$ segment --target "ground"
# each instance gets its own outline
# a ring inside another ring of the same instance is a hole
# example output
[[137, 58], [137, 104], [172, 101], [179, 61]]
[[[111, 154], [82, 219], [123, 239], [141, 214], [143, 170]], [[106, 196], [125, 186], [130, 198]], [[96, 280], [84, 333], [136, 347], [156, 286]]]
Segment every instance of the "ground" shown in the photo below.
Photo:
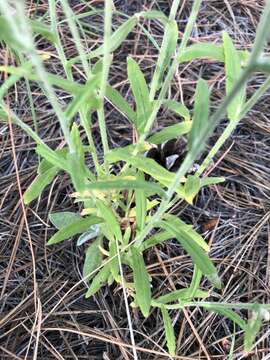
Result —
[[[34, 151], [35, 144], [21, 129], [1, 124], [0, 130], [1, 156], [0, 169], [0, 290], [0, 359], [111, 359], [133, 359], [127, 319], [122, 291], [117, 287], [104, 287], [91, 299], [84, 299], [86, 287], [82, 281], [83, 247], [77, 247], [74, 239], [52, 247], [46, 247], [46, 241], [54, 231], [48, 220], [48, 214], [52, 211], [77, 209], [69, 196], [72, 191], [69, 178], [62, 173], [39, 199], [25, 208], [27, 221], [20, 200], [20, 188], [23, 193], [36, 174], [38, 159]], [[229, 139], [219, 152], [209, 170], [210, 175], [226, 176], [225, 183], [202, 190], [192, 206], [181, 203], [173, 210], [198, 230], [211, 245], [211, 257], [217, 266], [224, 285], [223, 291], [212, 292], [212, 300], [232, 302], [253, 302], [270, 303], [270, 257], [269, 253], [270, 183], [270, 100], [268, 91], [242, 121]], [[234, 330], [232, 323], [225, 318], [197, 309], [172, 312], [177, 341], [177, 359], [227, 359]], [[221, 42], [221, 34], [224, 29], [231, 35], [237, 48], [250, 49], [263, 5], [262, 0], [204, 0], [190, 42], [195, 44], [199, 40], [217, 43]], [[126, 58], [129, 54], [138, 62], [149, 80], [154, 69], [157, 53], [153, 45], [142, 29], [146, 29], [160, 44], [163, 32], [159, 22], [144, 21], [143, 27], [138, 27], [115, 53], [109, 81], [131, 102], [131, 98], [126, 75]], [[190, 282], [192, 265], [190, 259], [173, 240], [150, 250], [145, 258], [153, 280], [153, 294], [163, 294], [175, 287], [180, 288]], [[196, 61], [179, 68], [169, 93], [170, 98], [183, 100], [188, 107], [192, 108], [195, 82], [202, 75], [212, 86], [212, 105], [214, 109], [224, 95], [224, 73], [222, 64], [205, 61]], [[164, 359], [164, 334], [160, 313], [154, 310], [146, 321], [139, 312], [133, 311], [132, 316], [139, 359]], [[39, 135], [52, 147], [57, 146], [63, 139], [51, 107], [35, 83], [31, 84]], [[108, 103], [106, 119], [111, 148], [132, 142], [132, 129], [126, 120]], [[115, 0], [114, 29], [125, 20], [124, 14], [131, 15], [142, 10], [158, 9], [168, 14], [171, 2], [162, 0], [142, 1]], [[34, 124], [25, 83], [20, 81], [9, 94], [10, 106], [29, 124]], [[93, 14], [79, 20], [86, 36], [85, 45], [91, 49], [102, 41], [102, 17]], [[266, 323], [257, 339], [254, 349], [246, 359], [267, 359], [270, 352], [269, 328]], [[44, 0], [27, 1], [28, 10], [32, 17], [43, 16], [47, 20], [48, 2]], [[102, 8], [104, 2], [76, 0], [69, 2], [77, 15], [95, 8]], [[180, 38], [187, 20], [192, 2], [184, 0], [177, 16]], [[77, 51], [69, 36], [67, 26], [64, 22], [61, 27], [61, 36], [67, 56], [74, 56]], [[160, 111], [156, 125], [160, 127], [180, 121], [170, 113]], [[236, 329], [236, 340], [233, 359], [243, 359], [243, 334]], [[259, 75], [249, 80], [248, 97], [264, 82], [265, 76]], [[0, 52], [0, 63], [15, 64], [15, 59], [3, 45]], [[56, 57], [52, 57], [48, 66], [50, 71], [60, 74], [62, 70]], [[217, 128], [208, 145], [212, 145], [226, 124], [225, 120]], [[39, 39], [38, 48], [54, 53], [52, 46]], [[101, 148], [97, 123], [94, 117], [93, 122], [95, 141]], [[59, 92], [59, 100], [64, 106], [66, 94]], [[58, 16], [63, 19], [63, 14], [58, 4]], [[205, 280], [201, 286], [209, 289], [209, 283]], [[82, 81], [79, 70], [76, 74], [77, 81]]]

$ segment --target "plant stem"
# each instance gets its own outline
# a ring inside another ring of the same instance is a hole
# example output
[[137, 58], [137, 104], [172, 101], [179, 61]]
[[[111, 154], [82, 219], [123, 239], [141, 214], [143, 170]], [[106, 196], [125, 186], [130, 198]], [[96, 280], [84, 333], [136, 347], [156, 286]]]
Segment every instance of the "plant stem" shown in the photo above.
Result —
[[172, 4], [169, 16], [169, 20], [174, 20], [176, 16], [177, 10], [179, 6], [180, 0], [174, 0]]
[[106, 162], [105, 156], [109, 150], [108, 140], [106, 126], [105, 121], [104, 104], [104, 100], [106, 91], [106, 87], [108, 78], [109, 70], [112, 58], [110, 51], [111, 28], [112, 18], [112, 7], [113, 5], [112, 0], [105, 0], [104, 19], [104, 42], [103, 63], [99, 97], [101, 101], [101, 104], [97, 112], [100, 130], [103, 149], [104, 155], [104, 161], [105, 167], [108, 172], [108, 166]]
[[196, 172], [196, 175], [199, 176], [202, 174], [209, 164], [210, 162], [225, 142], [230, 136], [239, 123], [247, 113], [254, 105], [258, 100], [263, 93], [270, 87], [270, 77], [268, 77], [268, 78], [264, 83], [255, 93], [245, 104], [240, 114], [238, 119], [235, 121], [230, 121], [222, 134], [211, 149], [202, 163]]
[[151, 129], [156, 118], [158, 112], [164, 100], [169, 87], [179, 64], [178, 58], [182, 52], [185, 48], [196, 19], [202, 0], [195, 0], [189, 17], [187, 25], [185, 29], [184, 35], [176, 55], [174, 59], [166, 77], [162, 86], [158, 99], [154, 103], [152, 111], [146, 124], [144, 133], [139, 137], [137, 145], [134, 151], [135, 155], [138, 151], [138, 148], [142, 145]]
[[206, 308], [210, 310], [216, 306], [221, 308], [222, 309], [232, 309], [230, 308], [241, 310], [245, 309], [246, 310], [253, 310], [258, 306], [262, 309], [269, 311], [270, 309], [270, 304], [265, 304], [243, 303], [232, 303], [214, 302], [194, 301], [194, 302], [185, 303], [181, 304], [167, 305], [164, 306], [168, 309], [181, 309], [185, 307], [197, 307], [197, 306]]
[[86, 79], [91, 75], [90, 70], [89, 63], [88, 65], [87, 59], [80, 37], [77, 27], [74, 20], [73, 19], [73, 15], [74, 15], [69, 5], [66, 0], [61, 0], [61, 5], [63, 9], [67, 19], [68, 24], [72, 34], [74, 41], [76, 47], [85, 73]]

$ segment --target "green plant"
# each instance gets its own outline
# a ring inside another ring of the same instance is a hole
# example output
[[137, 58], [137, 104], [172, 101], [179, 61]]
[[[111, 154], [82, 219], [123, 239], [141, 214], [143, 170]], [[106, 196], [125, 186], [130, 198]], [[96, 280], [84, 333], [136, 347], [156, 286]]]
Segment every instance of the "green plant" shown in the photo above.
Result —
[[[84, 205], [81, 214], [67, 212], [50, 214], [50, 220], [58, 230], [49, 241], [48, 245], [56, 244], [79, 234], [78, 245], [92, 239], [86, 253], [83, 271], [84, 279], [88, 286], [86, 297], [94, 295], [102, 285], [115, 282], [123, 286], [125, 297], [127, 288], [132, 301], [132, 306], [139, 307], [145, 318], [149, 315], [151, 307], [161, 308], [169, 352], [173, 356], [175, 352], [175, 342], [173, 329], [168, 310], [200, 306], [229, 318], [245, 332], [245, 350], [249, 351], [263, 318], [267, 318], [268, 305], [215, 303], [195, 300], [208, 298], [210, 293], [200, 289], [201, 276], [206, 276], [215, 288], [221, 288], [221, 283], [216, 268], [208, 255], [209, 246], [193, 228], [169, 212], [170, 207], [181, 198], [191, 204], [201, 187], [222, 182], [224, 178], [201, 177], [209, 162], [240, 121], [270, 84], [270, 77], [250, 99], [246, 101], [246, 81], [256, 71], [269, 72], [270, 58], [261, 55], [269, 29], [270, 3], [268, 2], [261, 20], [252, 53], [236, 50], [228, 34], [224, 32], [221, 46], [204, 43], [186, 46], [202, 0], [195, 0], [182, 40], [178, 46], [178, 30], [175, 18], [179, 0], [174, 0], [169, 18], [157, 11], [143, 12], [132, 16], [111, 35], [112, 0], [105, 0], [104, 35], [104, 44], [89, 53], [85, 52], [74, 16], [66, 0], [60, 1], [77, 48], [78, 56], [72, 59], [66, 59], [57, 30], [57, 19], [55, 15], [55, 0], [50, 0], [51, 29], [39, 21], [27, 21], [21, 1], [14, 3], [15, 9], [6, 0], [0, 3], [2, 14], [0, 18], [1, 38], [17, 57], [18, 66], [0, 65], [0, 71], [10, 75], [0, 88], [1, 116], [4, 121], [11, 121], [27, 132], [37, 143], [36, 152], [41, 158], [36, 178], [24, 194], [24, 203], [28, 204], [39, 196], [45, 187], [50, 184], [61, 170], [69, 174], [74, 188], [73, 197]], [[127, 73], [135, 104], [135, 111], [116, 89], [110, 86], [108, 78], [112, 52], [118, 48], [135, 26], [139, 25], [142, 18], [159, 20], [164, 27], [164, 34], [155, 71], [149, 85], [136, 61], [129, 56], [127, 60]], [[59, 121], [66, 144], [65, 148], [52, 150], [38, 135], [36, 126], [35, 132], [16, 115], [5, 101], [6, 92], [21, 78], [38, 83], [48, 98]], [[151, 280], [144, 261], [143, 252], [155, 244], [159, 244], [174, 237], [190, 256], [194, 265], [193, 279], [189, 287], [177, 290], [155, 299], [151, 295]], [[226, 97], [218, 110], [211, 114], [210, 93], [207, 81], [200, 79], [196, 86], [194, 107], [191, 115], [185, 104], [169, 100], [166, 96], [178, 64], [197, 58], [208, 58], [224, 63], [226, 76]], [[105, 97], [133, 124], [137, 138], [136, 143], [123, 148], [109, 150], [104, 110]], [[188, 143], [188, 153], [176, 174], [165, 169], [152, 159], [144, 157], [144, 153], [151, 146], [179, 136], [186, 136]], [[67, 77], [62, 77], [49, 73], [44, 65], [48, 55], [36, 52], [33, 32], [45, 37], [55, 46]], [[227, 127], [194, 175], [186, 175], [192, 164], [203, 149], [214, 128], [227, 112], [229, 121]], [[177, 124], [165, 128], [153, 135], [149, 135], [160, 107], [166, 107], [183, 119]], [[103, 148], [103, 163], [99, 162], [93, 140], [91, 128], [91, 114], [97, 112]], [[64, 110], [60, 107], [54, 88], [63, 89], [71, 95], [72, 99]], [[85, 80], [84, 84], [74, 81], [71, 69], [77, 63], [81, 64]], [[254, 316], [247, 322], [232, 309], [247, 309], [253, 311]], [[133, 281], [129, 284], [125, 279], [121, 265], [126, 265], [133, 274]], [[91, 172], [85, 162], [85, 153], [91, 153], [96, 172]], [[125, 164], [116, 176], [112, 171], [114, 164], [121, 161]], [[81, 129], [87, 134], [88, 145], [83, 145], [80, 134]], [[78, 112], [81, 124], [76, 125], [74, 118]], [[145, 181], [145, 174], [152, 176], [153, 181]]]

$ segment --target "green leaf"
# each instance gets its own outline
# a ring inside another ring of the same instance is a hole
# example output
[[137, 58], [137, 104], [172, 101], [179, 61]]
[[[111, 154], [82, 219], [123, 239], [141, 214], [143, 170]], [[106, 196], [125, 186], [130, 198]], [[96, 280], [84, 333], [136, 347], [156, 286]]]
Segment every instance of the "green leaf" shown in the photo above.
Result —
[[75, 213], [66, 211], [62, 212], [50, 213], [49, 215], [49, 219], [52, 224], [59, 230], [77, 221], [82, 218], [79, 213]]
[[87, 190], [99, 190], [103, 191], [118, 190], [130, 190], [139, 189], [147, 191], [153, 194], [158, 194], [162, 196], [162, 197], [166, 197], [166, 193], [158, 184], [152, 183], [142, 180], [137, 180], [123, 179], [117, 177], [115, 180], [99, 181], [94, 182], [86, 186], [86, 191], [84, 191], [84, 195], [85, 193], [86, 195]]
[[148, 19], [153, 20], [151, 19], [158, 20], [163, 21], [161, 22], [165, 24], [167, 23], [169, 19], [168, 18], [163, 12], [155, 10], [149, 10], [147, 11], [143, 11], [138, 14], [139, 16], [145, 18], [143, 19]]
[[140, 249], [143, 251], [154, 246], [162, 243], [172, 238], [172, 236], [170, 232], [166, 231], [162, 231], [152, 236], [145, 240], [144, 241], [141, 246]]
[[89, 182], [87, 179], [93, 177], [85, 162], [84, 149], [82, 141], [78, 127], [75, 122], [73, 124], [71, 134], [71, 142], [73, 149], [73, 151], [67, 154], [67, 160], [69, 167], [69, 173], [71, 177], [74, 186], [78, 192], [83, 191], [85, 187]]
[[176, 341], [173, 327], [172, 322], [168, 313], [168, 310], [163, 306], [161, 306], [161, 310], [164, 326], [165, 332], [165, 336], [168, 349], [171, 356], [175, 356], [176, 354]]
[[45, 38], [52, 43], [56, 43], [57, 41], [57, 35], [52, 32], [51, 32], [50, 28], [38, 20], [29, 20], [30, 24], [31, 27], [33, 32], [41, 35]]
[[115, 281], [119, 281], [119, 265], [117, 247], [117, 242], [118, 240], [114, 238], [109, 241], [109, 247], [110, 267], [111, 273]]
[[186, 122], [190, 121], [190, 114], [188, 108], [183, 104], [179, 102], [172, 100], [166, 100], [163, 102], [163, 106], [172, 111], [178, 115], [184, 118]]
[[38, 175], [33, 181], [25, 192], [23, 196], [24, 203], [27, 205], [28, 204], [32, 201], [39, 197], [39, 196], [46, 186], [50, 184], [58, 173], [59, 172], [59, 168], [55, 166], [53, 166], [41, 175]]
[[127, 61], [128, 78], [129, 80], [136, 104], [136, 120], [135, 127], [139, 134], [141, 134], [144, 132], [144, 128], [152, 109], [151, 103], [149, 97], [149, 91], [144, 76], [135, 60], [134, 61], [130, 56]]
[[113, 241], [115, 237], [121, 244], [122, 238], [122, 232], [117, 218], [115, 214], [111, 208], [101, 200], [96, 200], [96, 205], [99, 211], [99, 216], [104, 219], [104, 223], [101, 226], [103, 230], [104, 233], [109, 240]]
[[103, 221], [100, 217], [92, 216], [88, 216], [90, 217], [81, 218], [62, 228], [51, 237], [47, 244], [48, 245], [56, 244], [72, 237], [75, 235], [83, 233], [88, 230], [91, 225], [97, 224], [102, 222]]
[[157, 90], [160, 88], [163, 78], [165, 72], [168, 67], [175, 52], [177, 44], [178, 34], [178, 29], [177, 22], [174, 20], [167, 22], [165, 29], [162, 43], [155, 69], [151, 83], [150, 90], [150, 98], [153, 100]]
[[[225, 60], [224, 51], [223, 46], [210, 43], [198, 43], [187, 47], [185, 49], [179, 57], [178, 59], [180, 63], [186, 62], [198, 59], [202, 59], [206, 58], [212, 60], [214, 60], [220, 62], [224, 62]], [[241, 61], [241, 63], [246, 63], [250, 55], [247, 51], [238, 50], [237, 52], [239, 57]]]
[[[238, 54], [228, 33], [223, 32], [223, 42], [225, 58], [225, 63], [226, 85], [226, 94], [228, 95], [232, 90], [234, 86], [240, 78], [242, 72], [241, 67], [241, 61]], [[228, 118], [233, 121], [238, 121], [245, 99], [246, 93], [246, 86], [245, 84], [230, 103], [227, 109], [228, 114]]]
[[191, 61], [196, 59], [200, 59], [205, 58], [218, 61], [220, 62], [224, 62], [224, 56], [223, 47], [219, 45], [217, 45], [210, 43], [198, 43], [187, 47], [182, 53], [179, 57], [178, 59], [180, 63]]
[[108, 263], [103, 266], [103, 267], [97, 274], [93, 279], [89, 288], [87, 292], [86, 293], [85, 297], [88, 298], [94, 295], [102, 286], [108, 280], [110, 273], [110, 264]]
[[[110, 52], [114, 51], [121, 45], [128, 35], [133, 29], [137, 23], [138, 19], [137, 16], [132, 16], [115, 31], [112, 35], [110, 41]], [[102, 44], [100, 47], [95, 50], [90, 52], [90, 56], [87, 58], [92, 58], [102, 56], [104, 51], [104, 47]]]
[[[110, 41], [110, 52], [114, 51], [121, 45], [128, 35], [133, 29], [137, 23], [138, 22], [138, 18], [136, 15], [131, 17], [118, 28], [112, 35]], [[102, 56], [104, 52], [104, 45], [102, 44], [101, 46], [94, 50], [90, 52], [87, 58], [90, 59]], [[67, 63], [68, 69], [80, 59], [78, 55], [77, 57], [70, 59]]]
[[[126, 150], [120, 148], [109, 152], [106, 156], [106, 160], [111, 163], [118, 161], [124, 161], [147, 174], [148, 174], [160, 182], [164, 186], [168, 187], [174, 178], [175, 174], [170, 172], [161, 166], [154, 160], [143, 156], [139, 154], [135, 156], [131, 153]], [[176, 191], [179, 196], [183, 196], [183, 188], [180, 184], [176, 190]]]
[[107, 84], [106, 88], [106, 92], [105, 95], [108, 100], [123, 114], [127, 117], [127, 118], [132, 124], [136, 125], [136, 114], [131, 108], [127, 101], [124, 98], [118, 91], [108, 84]]
[[195, 95], [194, 115], [193, 118], [191, 130], [190, 129], [188, 140], [188, 145], [190, 150], [197, 148], [200, 137], [202, 130], [207, 124], [209, 116], [209, 95], [210, 97], [208, 85], [206, 81], [202, 79], [200, 79], [197, 84]]
[[184, 233], [183, 237], [190, 236], [190, 242], [195, 241], [201, 248], [207, 252], [211, 251], [210, 250], [208, 245], [205, 241], [200, 234], [195, 231], [192, 226], [187, 224], [176, 216], [170, 214], [166, 214], [164, 219], [169, 219], [170, 223], [176, 228], [177, 228], [178, 232], [182, 232]]
[[91, 244], [89, 246], [86, 251], [84, 264], [83, 269], [83, 278], [87, 277], [87, 283], [93, 276], [94, 275], [89, 275], [100, 266], [102, 262], [102, 254], [99, 248], [102, 244], [102, 239], [98, 238]]
[[[53, 165], [45, 159], [42, 159], [39, 164], [38, 167], [37, 171], [38, 175], [40, 175], [44, 174], [47, 170], [51, 169], [54, 165]], [[60, 156], [61, 156], [64, 161], [66, 161], [66, 155], [68, 154], [69, 150], [67, 146], [61, 149], [52, 150]]]
[[37, 145], [36, 149], [36, 153], [38, 154], [45, 159], [50, 163], [55, 166], [64, 170], [67, 172], [69, 172], [69, 165], [67, 161], [55, 151], [44, 145]]
[[194, 203], [193, 202], [194, 197], [197, 195], [200, 189], [200, 178], [195, 175], [191, 175], [189, 176], [188, 176], [184, 186], [185, 198], [186, 201], [190, 204]]
[[185, 289], [176, 290], [169, 293], [165, 295], [163, 295], [154, 300], [156, 301], [155, 302], [166, 304], [171, 302], [180, 301], [190, 301], [194, 298], [200, 298], [204, 299], [208, 297], [209, 297], [209, 292], [198, 289], [194, 292], [193, 296], [190, 296], [191, 294], [190, 288], [183, 288]]
[[214, 265], [207, 255], [197, 243], [194, 238], [184, 231], [180, 231], [175, 227], [174, 223], [167, 219], [166, 221], [162, 221], [160, 224], [163, 228], [171, 233], [180, 243], [185, 250], [191, 257], [194, 264], [198, 266], [202, 273], [206, 275], [216, 288], [221, 288], [221, 283]]
[[136, 296], [136, 301], [144, 317], [148, 317], [150, 311], [151, 299], [151, 293], [149, 277], [144, 261], [143, 257], [137, 249], [133, 246], [131, 248], [132, 264], [134, 277], [134, 281]]
[[91, 102], [96, 101], [96, 105], [98, 108], [98, 101], [95, 97], [94, 91], [95, 91], [99, 82], [99, 80], [98, 76], [95, 76], [90, 79], [74, 97], [65, 110], [65, 115], [68, 123], [70, 124], [71, 121], [78, 111], [80, 111], [82, 107], [90, 107]]
[[202, 306], [208, 310], [224, 316], [229, 319], [235, 323], [240, 326], [241, 329], [245, 330], [246, 328], [246, 323], [236, 312], [231, 309], [231, 305], [229, 303], [227, 308], [225, 308], [223, 304], [221, 305], [220, 305], [216, 303], [211, 303], [213, 304], [203, 304]]
[[[55, 86], [64, 90], [72, 94], [76, 94], [82, 90], [83, 87], [84, 86], [74, 81], [69, 80], [53, 74], [47, 73], [47, 78], [51, 85]], [[40, 82], [40, 81], [39, 77], [35, 74], [31, 68], [27, 69], [24, 67], [4, 66], [0, 66], [0, 72], [8, 73], [9, 74], [16, 75], [20, 77], [24, 77], [32, 81]]]
[[173, 139], [182, 135], [186, 134], [190, 131], [191, 127], [191, 121], [186, 121], [184, 122], [166, 127], [159, 131], [154, 134], [147, 139], [150, 143], [157, 144], [161, 144], [166, 141], [169, 140]]
[[217, 184], [225, 181], [226, 179], [223, 177], [205, 177], [200, 179], [200, 187], [201, 187]]
[[0, 16], [0, 41], [3, 41], [11, 48], [18, 51], [22, 51], [25, 50], [25, 49], [22, 43], [19, 41], [18, 40], [11, 29], [10, 25], [8, 21], [4, 16]]
[[202, 277], [202, 273], [200, 269], [195, 265], [191, 283], [189, 289], [189, 294], [188, 294], [191, 299], [194, 298], [196, 293], [199, 288]]
[[256, 337], [258, 334], [262, 325], [262, 318], [261, 316], [259, 306], [256, 310], [256, 306], [254, 307], [255, 311], [252, 312], [252, 316], [248, 321], [245, 329], [244, 342], [244, 351], [249, 352], [251, 351], [254, 342]]

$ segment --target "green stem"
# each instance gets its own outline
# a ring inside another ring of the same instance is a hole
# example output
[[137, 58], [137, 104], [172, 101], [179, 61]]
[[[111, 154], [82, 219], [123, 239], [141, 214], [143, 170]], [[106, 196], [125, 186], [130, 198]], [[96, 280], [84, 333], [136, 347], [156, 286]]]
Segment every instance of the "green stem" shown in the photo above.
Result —
[[211, 310], [211, 308], [218, 307], [225, 310], [227, 309], [231, 309], [244, 310], [242, 309], [249, 310], [253, 310], [258, 306], [262, 309], [269, 311], [270, 309], [270, 304], [245, 303], [231, 303], [213, 302], [193, 301], [195, 302], [183, 303], [184, 304], [165, 305], [166, 308], [171, 310], [174, 309], [182, 309], [186, 307], [203, 307], [209, 310]]
[[105, 156], [109, 150], [108, 140], [105, 120], [104, 107], [104, 101], [109, 71], [110, 66], [112, 58], [110, 52], [111, 27], [112, 17], [112, 0], [105, 0], [104, 19], [104, 42], [103, 63], [99, 95], [101, 102], [101, 104], [97, 112], [100, 130], [103, 149], [104, 155], [104, 159], [105, 167], [108, 172], [108, 166], [106, 162]]
[[202, 0], [195, 0], [188, 21], [183, 37], [176, 56], [173, 61], [171, 66], [165, 79], [159, 95], [158, 100], [154, 102], [154, 105], [152, 111], [146, 124], [144, 133], [140, 137], [138, 141], [134, 152], [135, 154], [138, 152], [138, 148], [142, 145], [151, 129], [156, 118], [158, 112], [164, 100], [169, 87], [179, 64], [178, 59], [180, 55], [185, 48], [196, 19]]
[[80, 37], [77, 27], [73, 18], [73, 13], [69, 5], [66, 0], [61, 0], [61, 4], [66, 16], [68, 24], [72, 34], [72, 36], [80, 58], [82, 63], [83, 68], [85, 73], [86, 79], [91, 75], [89, 65], [87, 59]]
[[[51, 28], [53, 33], [57, 34], [57, 43], [55, 44], [57, 52], [65, 72], [66, 76], [68, 80], [73, 81], [73, 77], [69, 67], [68, 62], [65, 55], [57, 29], [57, 20], [56, 15], [55, 0], [49, 0], [49, 6], [51, 22]], [[96, 149], [94, 145], [91, 129], [89, 125], [89, 121], [86, 115], [83, 111], [79, 111], [80, 119], [81, 119], [81, 123], [85, 131], [87, 136], [88, 142], [91, 148], [91, 153], [96, 171], [98, 174], [99, 172], [100, 166], [98, 162], [97, 154]], [[83, 59], [83, 56], [80, 58]]]
[[235, 121], [230, 121], [222, 134], [215, 144], [211, 149], [197, 171], [196, 170], [196, 175], [199, 176], [202, 174], [216, 154], [230, 136], [238, 124], [255, 104], [258, 100], [265, 92], [270, 86], [270, 77], [268, 77], [266, 81], [264, 83], [255, 93], [245, 104], [240, 114], [238, 119]]
[[174, 0], [172, 5], [171, 8], [169, 16], [169, 20], [174, 20], [176, 16], [177, 10], [179, 6], [180, 0]]

